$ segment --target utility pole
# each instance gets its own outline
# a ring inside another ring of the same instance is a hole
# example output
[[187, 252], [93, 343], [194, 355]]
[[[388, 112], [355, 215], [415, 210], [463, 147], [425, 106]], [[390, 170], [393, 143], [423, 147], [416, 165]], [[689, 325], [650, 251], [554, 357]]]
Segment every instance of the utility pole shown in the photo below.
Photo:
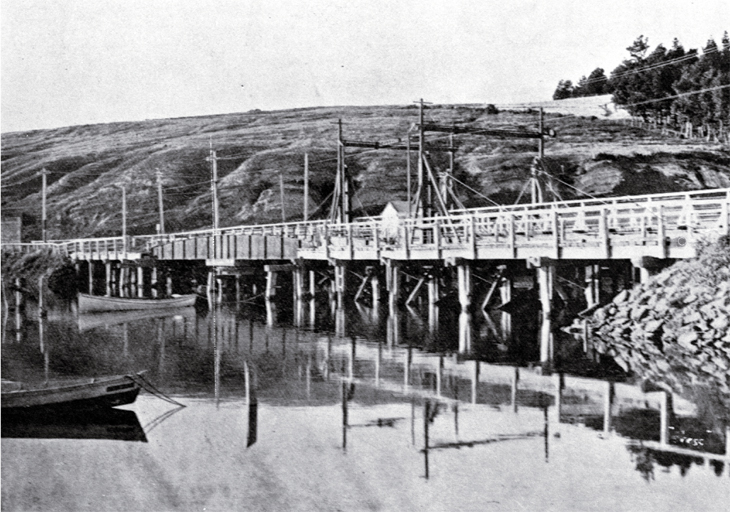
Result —
[[163, 197], [162, 188], [162, 173], [158, 168], [156, 173], [157, 177], [159, 212], [159, 234], [165, 234], [164, 213]]
[[285, 198], [284, 189], [283, 175], [280, 171], [279, 176], [280, 193], [281, 209], [282, 223], [285, 223], [286, 221], [285, 206], [284, 202]]
[[533, 162], [531, 170], [531, 201], [533, 205], [543, 201], [542, 192], [540, 189], [538, 178], [538, 171], [537, 167], [542, 165], [544, 154], [544, 109], [540, 106], [539, 117], [539, 124], [538, 128], [539, 132], [538, 147], [538, 157]]
[[44, 167], [41, 172], [42, 178], [42, 220], [41, 224], [42, 232], [42, 241], [46, 243], [47, 237], [47, 210], [46, 206], [47, 188], [47, 178], [48, 170]]
[[127, 260], [127, 252], [128, 248], [127, 239], [127, 215], [126, 192], [126, 187], [123, 185], [118, 185], [122, 191], [122, 227], [123, 249], [123, 259]]
[[406, 151], [407, 157], [407, 215], [409, 219], [411, 216], [412, 193], [411, 190], [412, 187], [411, 182], [411, 150], [410, 129], [407, 133], [407, 147]]
[[206, 160], [211, 162], [212, 172], [212, 180], [211, 184], [213, 209], [213, 227], [216, 232], [219, 228], [219, 213], [218, 190], [218, 184], [217, 161], [216, 151], [212, 149], [212, 143], [211, 141], [210, 156]]
[[424, 198], [427, 196], [425, 188], [428, 186], [427, 181], [424, 176], [424, 164], [423, 160], [424, 156], [424, 139], [425, 135], [423, 110], [424, 104], [422, 97], [419, 102], [419, 132], [418, 183], [419, 196], [416, 210], [416, 214], [419, 215], [419, 207], [421, 216], [429, 216], [429, 212], [426, 210], [427, 206]]
[[308, 153], [305, 153], [304, 158], [304, 193], [303, 220], [308, 221], [309, 210], [308, 206], [309, 198], [309, 170]]

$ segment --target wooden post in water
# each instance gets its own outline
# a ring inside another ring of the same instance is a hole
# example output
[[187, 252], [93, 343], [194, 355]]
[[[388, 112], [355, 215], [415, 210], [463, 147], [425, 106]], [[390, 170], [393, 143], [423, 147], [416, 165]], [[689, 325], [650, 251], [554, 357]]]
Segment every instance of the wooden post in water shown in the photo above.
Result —
[[113, 282], [113, 262], [107, 260], [104, 265], [105, 265], [105, 295], [108, 297], [112, 296]]
[[477, 404], [478, 402], [479, 376], [480, 378], [480, 362], [477, 360], [473, 360], [473, 368], [471, 382], [472, 387], [471, 394], [471, 400], [472, 404]]
[[514, 372], [512, 377], [511, 396], [511, 402], [512, 412], [517, 413], [518, 411], [518, 404], [517, 397], [518, 393], [519, 375], [519, 368], [514, 366]]
[[614, 396], [614, 386], [612, 382], [607, 381], [605, 382], [604, 401], [604, 416], [603, 431], [605, 435], [610, 434], [612, 426], [612, 407]]
[[38, 315], [40, 319], [46, 316], [45, 303], [44, 289], [45, 283], [45, 276], [41, 275], [39, 278], [38, 287]]
[[389, 260], [387, 262], [386, 270], [389, 276], [389, 304], [391, 312], [392, 310], [397, 309], [400, 298], [401, 288], [401, 275], [398, 267], [396, 263]]
[[662, 391], [660, 397], [660, 443], [663, 445], [669, 445], [669, 440], [670, 416], [672, 409], [672, 397], [670, 393], [666, 391]]
[[158, 298], [158, 291], [159, 287], [158, 276], [158, 267], [155, 263], [151, 270], [151, 281], [150, 285], [151, 289], [151, 298]]
[[342, 412], [342, 446], [344, 452], [347, 448], [347, 441], [348, 419], [348, 404], [349, 386], [349, 382], [344, 378], [341, 383]]
[[462, 310], [459, 317], [459, 353], [463, 354], [467, 354], [471, 353], [472, 343], [471, 314], [467, 311]]
[[140, 299], [145, 297], [145, 284], [144, 267], [138, 265], [137, 270], [137, 295]]
[[424, 447], [423, 452], [424, 454], [425, 478], [429, 480], [429, 426], [431, 418], [431, 404], [430, 400], [426, 399], [424, 405]]
[[468, 310], [471, 305], [472, 293], [472, 284], [471, 267], [468, 262], [463, 261], [457, 264], [458, 286], [458, 295], [462, 311]]
[[92, 260], [88, 260], [88, 293], [93, 296], [94, 290], [94, 263]]
[[[504, 276], [501, 280], [499, 287], [502, 305], [509, 303], [512, 299], [512, 279], [508, 276]], [[501, 322], [502, 336], [506, 343], [509, 343], [512, 339], [512, 329], [511, 314], [503, 311], [501, 314]]]
[[538, 276], [539, 290], [542, 312], [540, 338], [540, 362], [544, 365], [549, 367], [552, 363], [553, 357], [552, 311], [553, 303], [553, 292], [555, 269], [554, 265], [547, 261], [542, 260], [536, 269]]

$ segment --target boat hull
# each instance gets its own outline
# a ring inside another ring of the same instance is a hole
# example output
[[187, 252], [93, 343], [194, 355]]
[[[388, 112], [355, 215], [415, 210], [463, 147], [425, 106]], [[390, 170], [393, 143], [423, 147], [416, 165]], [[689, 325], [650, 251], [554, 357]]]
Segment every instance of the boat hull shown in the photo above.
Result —
[[2, 393], [2, 414], [29, 413], [51, 409], [66, 410], [90, 410], [114, 407], [134, 402], [140, 391], [140, 386], [132, 375], [110, 377], [68, 385], [39, 389], [11, 391]]
[[80, 293], [78, 296], [78, 309], [80, 313], [119, 311], [126, 311], [150, 309], [162, 309], [186, 307], [195, 305], [197, 295], [194, 294], [184, 295], [167, 299], [151, 299], [129, 298], [98, 296], [94, 296]]

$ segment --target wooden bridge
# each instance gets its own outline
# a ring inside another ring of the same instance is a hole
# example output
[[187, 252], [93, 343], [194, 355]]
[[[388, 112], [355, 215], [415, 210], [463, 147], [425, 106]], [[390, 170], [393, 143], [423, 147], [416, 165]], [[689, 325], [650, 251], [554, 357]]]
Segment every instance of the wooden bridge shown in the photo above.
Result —
[[41, 243], [5, 245], [9, 249], [25, 250], [45, 246], [79, 260], [103, 261], [114, 260], [135, 260], [150, 254], [161, 261], [199, 260], [208, 262], [210, 266], [233, 266], [255, 261], [305, 260], [380, 261], [387, 259], [403, 261], [445, 260], [457, 258], [469, 260], [524, 260], [545, 258], [559, 260], [597, 260], [651, 258], [673, 259], [694, 257], [697, 240], [729, 234], [730, 189], [714, 189], [702, 191], [454, 210], [449, 215], [420, 218], [385, 219], [381, 217], [360, 218], [348, 223], [331, 223], [326, 220], [258, 225], [249, 225], [157, 235], [77, 239]]
[[[391, 308], [421, 300], [426, 294], [429, 307], [435, 307], [444, 296], [454, 292], [463, 311], [474, 308], [478, 297], [484, 309], [499, 295], [503, 304], [510, 302], [519, 289], [533, 289], [541, 302], [541, 361], [552, 360], [553, 298], [557, 293], [564, 301], [582, 300], [587, 309], [606, 302], [615, 293], [647, 278], [650, 273], [677, 259], [695, 257], [699, 242], [730, 234], [730, 188], [699, 191], [455, 210], [442, 215], [401, 218], [369, 217], [341, 223], [328, 220], [260, 225], [248, 225], [161, 235], [83, 239], [3, 246], [5, 250], [51, 249], [66, 254], [76, 261], [79, 274], [86, 272], [89, 291], [122, 296], [157, 296], [189, 291], [189, 283], [174, 283], [174, 279], [192, 281], [186, 271], [192, 266], [207, 271], [207, 292], [210, 300], [220, 300], [234, 288], [237, 301], [243, 295], [263, 294], [272, 301], [283, 282], [291, 283], [295, 299], [302, 300], [326, 289], [342, 308], [345, 299], [380, 301], [382, 287], [386, 290]], [[361, 281], [356, 288], [348, 285], [353, 276]]]

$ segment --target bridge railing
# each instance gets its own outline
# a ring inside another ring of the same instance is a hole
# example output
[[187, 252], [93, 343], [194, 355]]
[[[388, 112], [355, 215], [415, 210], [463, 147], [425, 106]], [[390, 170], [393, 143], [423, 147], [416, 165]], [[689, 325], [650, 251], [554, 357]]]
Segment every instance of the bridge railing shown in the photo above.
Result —
[[668, 232], [683, 237], [685, 244], [704, 234], [729, 234], [728, 208], [730, 204], [730, 189], [684, 194], [667, 194], [635, 198], [628, 202], [620, 198], [609, 203], [560, 205], [541, 204], [532, 209], [480, 209], [455, 211], [449, 216], [402, 219], [398, 222], [361, 219], [358, 223], [328, 225], [304, 247], [310, 250], [342, 251], [348, 248], [354, 254], [359, 251], [386, 250], [455, 250], [476, 251], [478, 247], [576, 247], [607, 246], [611, 239], [613, 243], [658, 245], [663, 244]]
[[157, 246], [178, 240], [201, 238], [223, 235], [259, 235], [278, 236], [289, 238], [303, 239], [309, 236], [319, 228], [327, 224], [326, 219], [316, 221], [306, 221], [283, 223], [276, 223], [256, 225], [243, 225], [214, 229], [199, 230], [166, 234], [140, 235], [133, 238], [148, 251]]
[[611, 244], [630, 244], [663, 245], [669, 233], [683, 237], [684, 243], [692, 243], [693, 239], [708, 233], [729, 234], [728, 210], [730, 203], [730, 188], [699, 191], [523, 205], [456, 210], [444, 216], [393, 219], [378, 217], [360, 218], [350, 223], [331, 223], [326, 220], [255, 225], [243, 225], [226, 228], [126, 237], [111, 237], [47, 242], [66, 254], [76, 254], [95, 259], [125, 259], [129, 254], [149, 252], [157, 246], [180, 240], [211, 237], [221, 235], [265, 235], [296, 239], [301, 250], [308, 255], [354, 257], [359, 253], [387, 251], [436, 251], [434, 257], [440, 257], [440, 250], [467, 251], [475, 256], [480, 247], [503, 248], [512, 250], [516, 248], [607, 247]]

